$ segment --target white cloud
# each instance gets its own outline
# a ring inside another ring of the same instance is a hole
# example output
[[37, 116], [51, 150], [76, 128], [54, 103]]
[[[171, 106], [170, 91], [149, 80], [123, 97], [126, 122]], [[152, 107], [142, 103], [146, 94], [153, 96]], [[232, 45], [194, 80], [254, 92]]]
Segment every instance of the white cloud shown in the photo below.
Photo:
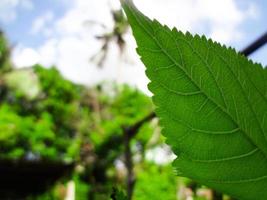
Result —
[[[106, 64], [102, 69], [98, 69], [94, 63], [90, 62], [90, 57], [96, 53], [101, 47], [101, 43], [94, 38], [104, 30], [99, 26], [89, 26], [84, 22], [100, 22], [106, 25], [110, 29], [113, 23], [110, 13], [110, 7], [119, 7], [119, 0], [115, 1], [104, 0], [94, 1], [75, 0], [71, 2], [73, 6], [60, 19], [54, 19], [51, 13], [37, 18], [31, 32], [37, 33], [42, 32], [49, 26], [50, 33], [48, 39], [39, 47], [31, 50], [20, 48], [15, 56], [15, 62], [18, 66], [25, 65], [27, 59], [31, 60], [32, 64], [37, 58], [39, 62], [46, 66], [55, 64], [66, 77], [75, 81], [88, 84], [92, 84], [104, 80], [116, 80], [119, 82], [126, 82], [135, 85], [147, 93], [146, 85], [148, 81], [145, 75], [144, 68], [135, 52], [135, 42], [130, 34], [126, 35], [128, 59], [132, 60], [134, 66], [118, 61], [119, 51], [117, 47], [114, 43], [110, 46], [111, 49], [108, 56]], [[256, 17], [257, 10], [256, 5], [251, 2], [245, 9], [240, 9], [237, 4], [237, 0], [219, 0], [221, 1], [208, 0], [135, 0], [138, 7], [145, 13], [152, 18], [156, 18], [163, 23], [171, 26], [175, 26], [179, 29], [184, 31], [188, 30], [192, 32], [204, 34], [218, 41], [229, 44], [242, 38], [243, 33], [238, 28], [248, 19]]]
[[75, 1], [73, 8], [67, 12], [64, 16], [55, 23], [56, 29], [59, 33], [66, 35], [67, 34], [81, 34], [85, 31], [89, 31], [86, 28], [85, 23], [89, 21], [98, 22], [104, 23], [107, 26], [112, 26], [113, 22], [111, 18], [110, 11], [110, 9], [108, 5], [107, 0], [93, 1], [75, 0], [74, 3]]
[[39, 63], [43, 64], [45, 66], [50, 66], [54, 64], [58, 57], [57, 46], [58, 48], [58, 40], [56, 39], [49, 39], [40, 47], [37, 50], [40, 56], [40, 58]]
[[38, 34], [42, 33], [46, 36], [48, 36], [52, 34], [52, 30], [49, 28], [49, 24], [51, 23], [54, 18], [54, 14], [50, 11], [48, 11], [42, 15], [38, 17], [34, 20], [31, 28], [30, 33], [34, 35], [34, 34]]
[[26, 48], [20, 47], [16, 49], [14, 53], [13, 60], [14, 64], [19, 67], [28, 67], [33, 65], [39, 62], [40, 61], [40, 57], [39, 53], [35, 50], [31, 48]]
[[29, 10], [33, 9], [33, 4], [31, 0], [1, 0], [0, 3], [0, 22], [5, 23], [9, 23], [13, 21], [17, 18], [17, 12], [19, 8], [20, 8], [24, 9]]
[[158, 0], [156, 3], [155, 0], [136, 0], [137, 7], [141, 9], [145, 13], [152, 18], [156, 18], [163, 23], [168, 25], [172, 27], [175, 26], [179, 29], [183, 31], [189, 31], [204, 34], [220, 42], [224, 43], [229, 44], [233, 41], [240, 39], [243, 34], [240, 30], [240, 25], [245, 22], [246, 19], [252, 18], [256, 16], [258, 12], [256, 5], [252, 2], [243, 10], [238, 7], [237, 0], [220, 0], [216, 1], [212, 0]]

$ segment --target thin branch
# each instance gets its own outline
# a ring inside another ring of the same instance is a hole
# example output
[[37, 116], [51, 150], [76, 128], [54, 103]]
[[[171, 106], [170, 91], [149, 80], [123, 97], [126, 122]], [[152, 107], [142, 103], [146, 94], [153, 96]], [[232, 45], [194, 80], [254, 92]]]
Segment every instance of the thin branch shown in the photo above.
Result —
[[261, 47], [267, 43], [267, 32], [260, 37], [254, 42], [252, 43], [243, 50], [241, 52], [243, 55], [248, 56], [255, 52], [256, 51]]
[[135, 182], [135, 176], [133, 170], [133, 166], [132, 153], [130, 147], [131, 139], [130, 135], [126, 133], [125, 135], [124, 133], [124, 142], [125, 150], [124, 154], [125, 158], [125, 163], [127, 171], [126, 185], [127, 187], [127, 196], [129, 200], [133, 199], [132, 198]]
[[153, 112], [151, 112], [151, 113], [147, 115], [142, 119], [137, 122], [133, 125], [127, 128], [125, 128], [125, 131], [127, 135], [129, 135], [130, 138], [132, 138], [137, 134], [139, 129], [140, 129], [143, 124], [151, 120], [156, 117], [156, 114]]

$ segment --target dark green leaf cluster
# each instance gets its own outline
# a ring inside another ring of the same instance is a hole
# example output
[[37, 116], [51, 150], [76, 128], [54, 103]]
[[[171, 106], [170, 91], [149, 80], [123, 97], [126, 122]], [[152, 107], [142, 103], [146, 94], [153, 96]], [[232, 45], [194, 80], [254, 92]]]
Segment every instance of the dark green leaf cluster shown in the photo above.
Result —
[[6, 73], [2, 77], [3, 83], [1, 87], [0, 115], [1, 121], [1, 145], [2, 149], [0, 157], [7, 159], [10, 158], [14, 159], [55, 160], [72, 160], [79, 157], [79, 145], [81, 140], [78, 136], [80, 125], [80, 119], [83, 118], [85, 108], [81, 112], [80, 105], [82, 88], [63, 78], [55, 68], [46, 69], [40, 66], [35, 66], [31, 69], [14, 70]]
[[128, 200], [127, 196], [126, 195], [123, 191], [116, 188], [115, 189], [114, 187], [113, 192], [111, 195], [111, 200]]

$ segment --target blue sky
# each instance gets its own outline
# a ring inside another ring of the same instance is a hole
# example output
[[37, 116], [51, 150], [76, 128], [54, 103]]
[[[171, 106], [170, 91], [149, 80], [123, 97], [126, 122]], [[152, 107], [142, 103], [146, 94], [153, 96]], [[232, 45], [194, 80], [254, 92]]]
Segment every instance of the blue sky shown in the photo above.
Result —
[[[13, 62], [19, 67], [28, 66], [38, 62], [48, 67], [52, 65], [56, 65], [66, 77], [74, 81], [87, 84], [93, 84], [105, 80], [114, 80], [118, 82], [126, 82], [136, 86], [146, 92], [147, 79], [144, 73], [144, 68], [140, 62], [134, 50], [135, 43], [130, 33], [125, 36], [128, 42], [125, 54], [118, 60], [119, 52], [115, 43], [110, 46], [110, 52], [107, 59], [106, 66], [102, 69], [98, 69], [94, 63], [90, 62], [90, 57], [96, 53], [101, 46], [101, 42], [96, 40], [95, 36], [107, 31], [98, 26], [86, 26], [84, 22], [89, 20], [104, 23], [108, 31], [112, 26], [112, 19], [110, 13], [110, 7], [115, 8], [119, 8], [119, 0], [48, 0], [44, 1], [40, 0], [0, 0], [0, 27], [4, 30], [13, 48]], [[216, 1], [212, 0], [135, 0], [137, 6], [150, 17], [155, 18], [164, 23], [170, 26], [174, 26], [183, 31], [189, 31], [193, 33], [203, 34], [229, 46], [229, 45], [241, 50], [267, 30], [267, 15], [266, 11], [267, 5], [267, 0], [220, 0]], [[267, 66], [267, 45], [265, 47], [253, 54], [250, 58]]]
[[[40, 37], [42, 35], [36, 35], [33, 37], [30, 33], [30, 29], [35, 19], [43, 15], [47, 12], [52, 12], [55, 16], [55, 18], [59, 18], [63, 16], [66, 11], [68, 10], [70, 5], [67, 4], [67, 1], [47, 0], [46, 1], [38, 0], [26, 1], [29, 2], [29, 6], [23, 6], [23, 3], [12, 4], [12, 0], [3, 0], [7, 3], [0, 3], [0, 11], [3, 12], [5, 16], [0, 16], [0, 25], [7, 35], [9, 39], [13, 43], [22, 43], [26, 45], [33, 46], [31, 47], [38, 46], [46, 38]], [[11, 19], [8, 16], [11, 11], [16, 13], [16, 17]], [[16, 2], [24, 2], [20, 0]]]

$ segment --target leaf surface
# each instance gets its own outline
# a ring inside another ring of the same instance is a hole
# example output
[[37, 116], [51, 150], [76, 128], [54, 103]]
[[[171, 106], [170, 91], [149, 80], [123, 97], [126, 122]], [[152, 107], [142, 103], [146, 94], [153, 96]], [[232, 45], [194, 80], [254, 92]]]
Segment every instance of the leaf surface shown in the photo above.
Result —
[[154, 94], [153, 101], [157, 107], [156, 111], [168, 143], [178, 157], [174, 162], [178, 175], [185, 176], [240, 199], [256, 200], [267, 200], [267, 72], [261, 65], [253, 63], [233, 49], [221, 45], [198, 35], [193, 36], [189, 33], [184, 34], [174, 29], [170, 30], [167, 26], [163, 26], [155, 20], [151, 20], [138, 11], [131, 0], [126, 0], [121, 2], [126, 13], [138, 46], [137, 51], [146, 67], [146, 73], [150, 80], [149, 89]]

